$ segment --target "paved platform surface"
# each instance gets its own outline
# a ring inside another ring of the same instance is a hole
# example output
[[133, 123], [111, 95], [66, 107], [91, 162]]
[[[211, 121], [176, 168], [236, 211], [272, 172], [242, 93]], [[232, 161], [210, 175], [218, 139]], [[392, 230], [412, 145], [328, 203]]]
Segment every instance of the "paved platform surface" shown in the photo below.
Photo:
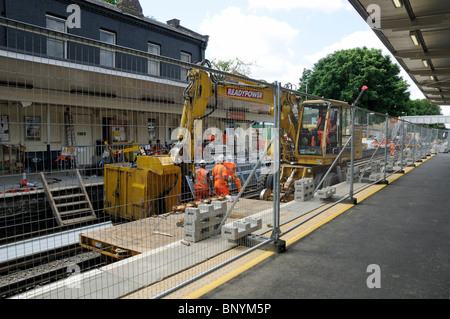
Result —
[[[407, 173], [365, 200], [303, 238], [288, 246], [286, 252], [270, 257], [211, 291], [203, 295], [200, 299], [369, 299], [448, 299], [450, 295], [450, 154], [438, 154]], [[368, 282], [376, 287], [369, 289]]]

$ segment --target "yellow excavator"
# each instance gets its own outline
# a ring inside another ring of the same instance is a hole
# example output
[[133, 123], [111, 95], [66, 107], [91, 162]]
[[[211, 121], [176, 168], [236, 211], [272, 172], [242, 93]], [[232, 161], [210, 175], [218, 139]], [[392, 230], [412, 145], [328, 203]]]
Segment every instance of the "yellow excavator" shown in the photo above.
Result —
[[[345, 102], [330, 100], [303, 100], [300, 93], [295, 95], [291, 90], [283, 90], [280, 97], [281, 105], [280, 125], [281, 161], [280, 169], [281, 197], [283, 201], [293, 200], [294, 188], [294, 181], [303, 178], [313, 178], [316, 186], [342, 151], [338, 161], [322, 183], [322, 187], [330, 186], [342, 180], [346, 173], [346, 162], [350, 160], [350, 146], [343, 149], [351, 135], [351, 123], [352, 109], [366, 89], [364, 85], [354, 105], [350, 105]], [[274, 102], [275, 94], [273, 86], [254, 83], [242, 77], [230, 78], [220, 81], [206, 71], [199, 68], [191, 70], [189, 74], [190, 83], [185, 92], [185, 102], [181, 122], [182, 127], [194, 135], [194, 121], [212, 114], [215, 110], [218, 97], [226, 97], [247, 103], [258, 104], [269, 106], [270, 112], [274, 116]], [[265, 191], [261, 193], [261, 199], [270, 199], [273, 179], [271, 174], [260, 174], [258, 182], [258, 188]], [[355, 159], [360, 159], [362, 155], [362, 126], [355, 125]], [[206, 114], [206, 108], [212, 97], [216, 101], [210, 111]], [[194, 162], [188, 172], [194, 172]], [[190, 148], [195, 148], [192, 138]], [[179, 136], [180, 142], [184, 136]]]
[[[326, 179], [322, 181], [321, 187], [331, 186], [343, 180], [346, 173], [346, 164], [351, 158], [351, 149], [347, 143], [352, 135], [351, 128], [352, 106], [345, 102], [328, 100], [306, 100], [294, 105], [282, 104], [280, 128], [287, 134], [280, 132], [281, 148], [280, 180], [281, 188], [280, 201], [291, 201], [294, 196], [294, 184], [297, 179], [312, 178], [316, 188], [329, 169], [334, 162], [333, 170], [326, 175]], [[258, 182], [259, 188], [263, 190], [260, 195], [261, 199], [270, 199], [273, 179], [271, 174], [260, 175]], [[362, 159], [362, 147], [361, 138], [355, 138], [355, 154], [354, 159]], [[355, 126], [355, 135], [362, 135], [362, 126]], [[339, 154], [340, 155], [336, 163], [335, 162]]]
[[[151, 156], [137, 156], [136, 167], [117, 164], [105, 165], [105, 212], [128, 219], [138, 219], [167, 212], [177, 205], [192, 198], [182, 196], [190, 193], [185, 176], [193, 177], [195, 173], [194, 150], [195, 123], [213, 114], [217, 109], [219, 97], [224, 97], [245, 103], [264, 106], [274, 116], [274, 102], [275, 94], [273, 86], [253, 82], [239, 75], [235, 77], [225, 77], [220, 80], [206, 70], [211, 66], [206, 59], [198, 65], [202, 67], [189, 70], [188, 75], [189, 84], [184, 91], [184, 105], [181, 119], [179, 140], [169, 155]], [[336, 158], [351, 135], [350, 124], [352, 106], [340, 101], [327, 101], [321, 100], [303, 101], [301, 95], [293, 94], [291, 90], [283, 90], [280, 98], [281, 104], [280, 129], [281, 155], [272, 151], [271, 156], [281, 156], [280, 177], [282, 201], [288, 201], [293, 199], [295, 179], [312, 177], [317, 183]], [[330, 173], [323, 186], [331, 185], [337, 182], [340, 175], [339, 169], [341, 165], [350, 159], [350, 148], [340, 158], [339, 162], [335, 167], [335, 171]], [[259, 174], [258, 187], [267, 190], [262, 198], [269, 199], [272, 179], [270, 174]], [[361, 138], [355, 138], [355, 158], [360, 158], [362, 154]], [[355, 127], [355, 133], [362, 132], [361, 127]], [[208, 105], [212, 106], [207, 110]]]

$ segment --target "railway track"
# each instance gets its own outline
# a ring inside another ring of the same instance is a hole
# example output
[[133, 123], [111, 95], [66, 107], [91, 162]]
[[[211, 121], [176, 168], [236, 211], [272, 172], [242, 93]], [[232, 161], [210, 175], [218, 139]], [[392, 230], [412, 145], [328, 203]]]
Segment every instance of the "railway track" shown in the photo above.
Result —
[[1, 265], [2, 276], [0, 278], [0, 298], [3, 299], [9, 298], [38, 287], [47, 284], [66, 278], [73, 274], [73, 270], [80, 273], [96, 268], [104, 264], [105, 262], [101, 254], [84, 250], [78, 244], [65, 248], [57, 253], [41, 254], [34, 255], [26, 259], [10, 265]]
[[13, 242], [0, 246], [0, 298], [8, 298], [24, 291], [65, 278], [71, 274], [67, 269], [75, 269], [80, 272], [92, 269], [102, 265], [106, 262], [101, 254], [87, 250], [79, 245], [79, 234], [86, 232], [107, 228], [112, 226], [112, 222], [106, 222], [89, 225], [79, 226], [81, 227], [50, 232], [40, 236], [34, 236], [30, 233], [30, 238], [24, 239], [20, 236]]

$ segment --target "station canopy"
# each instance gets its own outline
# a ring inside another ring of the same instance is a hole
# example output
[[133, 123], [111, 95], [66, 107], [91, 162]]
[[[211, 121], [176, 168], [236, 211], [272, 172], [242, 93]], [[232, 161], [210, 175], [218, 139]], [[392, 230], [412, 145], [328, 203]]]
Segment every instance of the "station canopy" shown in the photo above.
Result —
[[450, 105], [450, 0], [348, 0], [365, 20], [374, 16], [373, 4], [378, 5], [380, 10], [380, 23], [373, 23], [373, 31], [393, 55], [430, 102], [437, 105]]

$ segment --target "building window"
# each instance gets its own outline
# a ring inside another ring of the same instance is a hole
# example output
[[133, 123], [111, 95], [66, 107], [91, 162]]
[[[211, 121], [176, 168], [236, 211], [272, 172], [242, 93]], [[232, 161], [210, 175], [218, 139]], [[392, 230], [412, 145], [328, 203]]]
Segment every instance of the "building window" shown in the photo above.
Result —
[[[115, 55], [114, 51], [107, 49], [100, 49], [100, 65], [108, 67], [115, 67]], [[114, 33], [103, 30], [100, 30], [100, 41], [106, 43], [115, 45], [116, 43], [116, 36]]]
[[[183, 52], [181, 52], [181, 61], [191, 63], [191, 54]], [[180, 76], [181, 80], [186, 80], [187, 76], [188, 69], [186, 68], [181, 68], [181, 72]]]
[[[156, 76], [160, 76], [160, 62], [158, 61], [150, 60], [149, 58], [148, 63], [148, 74]], [[151, 43], [148, 43], [148, 53], [156, 55], [160, 55], [161, 53], [161, 49], [160, 45], [155, 44]]]
[[[59, 40], [51, 38], [47, 38], [47, 55], [51, 57], [60, 58], [66, 58], [66, 42], [62, 40]], [[66, 33], [66, 21], [63, 19], [48, 15], [46, 17], [46, 25], [47, 29]]]

